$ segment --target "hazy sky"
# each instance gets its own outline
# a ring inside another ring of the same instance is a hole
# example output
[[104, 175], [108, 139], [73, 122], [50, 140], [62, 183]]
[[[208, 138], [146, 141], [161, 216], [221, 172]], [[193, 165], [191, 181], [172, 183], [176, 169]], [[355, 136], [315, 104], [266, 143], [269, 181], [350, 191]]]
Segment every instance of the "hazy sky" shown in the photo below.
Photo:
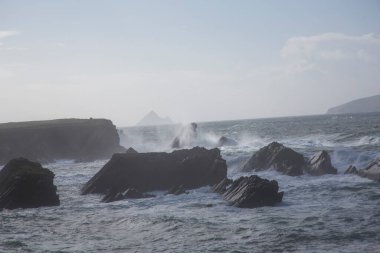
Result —
[[76, 117], [80, 118], [97, 117], [112, 119], [118, 126], [133, 125], [152, 109], [162, 116], [168, 116], [175, 120], [184, 122], [313, 114], [322, 114], [330, 107], [361, 97], [380, 94], [380, 1], [333, 1], [277, 1], [197, 0], [181, 1], [134, 1], [54, 0], [38, 1], [0, 0], [0, 122]]

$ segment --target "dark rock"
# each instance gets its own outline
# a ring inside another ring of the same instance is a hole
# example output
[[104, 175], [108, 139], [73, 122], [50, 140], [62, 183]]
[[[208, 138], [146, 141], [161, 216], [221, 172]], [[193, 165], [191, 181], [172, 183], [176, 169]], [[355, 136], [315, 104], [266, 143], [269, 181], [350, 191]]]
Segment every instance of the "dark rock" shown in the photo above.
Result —
[[124, 152], [126, 149], [119, 145], [119, 137], [117, 129], [110, 120], [102, 119], [62, 119], [58, 120], [26, 122], [10, 123], [0, 124], [0, 164], [5, 164], [8, 160], [19, 157], [24, 157], [31, 160], [42, 162], [52, 162], [56, 160], [63, 159], [82, 161], [93, 161], [91, 160], [110, 158], [115, 152]]
[[344, 173], [345, 174], [353, 174], [357, 175], [358, 173], [358, 171], [356, 167], [352, 165], [350, 165]]
[[127, 149], [125, 153], [138, 153], [136, 150], [131, 147]]
[[237, 146], [238, 144], [238, 142], [230, 138], [223, 136], [218, 140], [217, 147], [228, 146]]
[[242, 166], [241, 171], [247, 172], [252, 171], [257, 171], [270, 169], [272, 168], [286, 175], [293, 176], [303, 175], [303, 169], [306, 164], [304, 157], [300, 154], [289, 148], [277, 142], [273, 142], [268, 145], [264, 147], [259, 150]]
[[173, 151], [172, 153], [130, 153], [114, 154], [110, 161], [92, 178], [86, 183], [82, 189], [82, 194], [116, 192], [123, 192], [129, 188], [134, 188], [143, 192], [157, 190], [167, 190], [176, 185], [182, 185], [186, 189], [190, 189], [208, 185], [212, 185], [220, 181], [226, 177], [227, 169], [225, 160], [221, 158], [219, 149], [208, 149], [196, 147], [191, 149]]
[[193, 123], [183, 127], [182, 128], [179, 133], [174, 139], [171, 144], [171, 147], [174, 148], [178, 148], [191, 147], [194, 142], [197, 136], [197, 124], [193, 122]]
[[144, 193], [141, 192], [136, 189], [133, 188], [129, 188], [123, 192], [110, 193], [106, 194], [102, 200], [102, 202], [104, 202], [106, 203], [118, 201], [126, 199], [132, 199], [149, 198], [154, 197], [156, 196]]
[[212, 187], [212, 191], [217, 193], [222, 194], [227, 190], [227, 187], [233, 183], [233, 180], [232, 179], [224, 178], [224, 179], [220, 181], [220, 182], [216, 184]]
[[323, 151], [318, 152], [315, 154], [313, 156], [310, 160], [307, 166], [305, 166], [305, 170], [311, 175], [318, 176], [326, 174], [337, 174], [337, 169], [333, 167], [331, 163], [331, 159], [327, 151], [323, 150]]
[[379, 156], [376, 160], [371, 163], [365, 168], [358, 171], [358, 175], [366, 178], [371, 179], [375, 181], [380, 182], [380, 158]]
[[169, 189], [165, 195], [171, 194], [175, 195], [186, 194], [189, 192], [186, 192], [185, 187], [184, 189], [183, 185], [179, 185], [181, 186], [175, 186]]
[[59, 197], [56, 193], [56, 187], [53, 183], [54, 173], [47, 169], [42, 167], [40, 163], [32, 162], [24, 158], [17, 158], [8, 162], [0, 172], [0, 209], [33, 208], [44, 206], [55, 206], [60, 204]]
[[274, 180], [270, 181], [266, 179], [263, 179], [255, 175], [248, 177], [241, 177], [233, 182], [231, 186], [223, 193], [223, 198], [231, 203], [231, 205], [242, 208], [252, 208], [264, 206], [272, 206], [279, 202], [281, 202], [283, 197], [284, 192], [278, 192], [279, 188], [277, 181]]

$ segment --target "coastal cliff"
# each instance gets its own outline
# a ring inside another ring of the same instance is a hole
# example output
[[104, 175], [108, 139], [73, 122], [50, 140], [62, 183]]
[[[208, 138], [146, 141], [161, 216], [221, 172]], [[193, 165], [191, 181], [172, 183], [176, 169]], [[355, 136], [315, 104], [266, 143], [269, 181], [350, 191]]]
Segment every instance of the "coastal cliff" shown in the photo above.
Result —
[[0, 124], [0, 164], [4, 164], [9, 160], [14, 158], [23, 157], [44, 163], [62, 159], [85, 161], [100, 159], [110, 158], [113, 153], [120, 152], [125, 150], [119, 143], [119, 137], [116, 128], [110, 120], [102, 119], [59, 119], [57, 120], [39, 121], [8, 123]]

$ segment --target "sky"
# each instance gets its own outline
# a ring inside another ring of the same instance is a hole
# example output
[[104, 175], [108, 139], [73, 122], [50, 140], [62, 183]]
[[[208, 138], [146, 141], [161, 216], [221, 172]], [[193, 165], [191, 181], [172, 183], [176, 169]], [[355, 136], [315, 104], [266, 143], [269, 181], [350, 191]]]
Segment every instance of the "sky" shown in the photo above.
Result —
[[288, 1], [196, 0], [187, 1], [173, 0], [152, 1], [104, 0], [0, 0], [0, 122], [40, 120], [62, 118], [109, 118], [118, 126], [134, 125], [146, 114], [152, 110], [164, 117], [168, 116], [177, 122], [206, 121], [319, 114], [324, 114], [329, 108], [357, 98], [380, 94], [380, 1], [322, 0]]

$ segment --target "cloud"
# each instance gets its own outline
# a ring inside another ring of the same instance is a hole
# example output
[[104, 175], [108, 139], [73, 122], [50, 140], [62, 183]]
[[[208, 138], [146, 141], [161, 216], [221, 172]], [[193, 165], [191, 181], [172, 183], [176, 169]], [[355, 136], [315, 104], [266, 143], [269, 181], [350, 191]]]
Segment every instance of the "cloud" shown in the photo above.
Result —
[[288, 39], [281, 51], [282, 58], [288, 61], [306, 62], [321, 61], [342, 61], [351, 60], [367, 62], [378, 61], [378, 57], [380, 53], [380, 35], [371, 33], [358, 36], [352, 36], [340, 33], [325, 33], [320, 35], [293, 37]]
[[3, 39], [9, 37], [14, 36], [20, 33], [19, 31], [9, 30], [0, 30], [0, 39]]

